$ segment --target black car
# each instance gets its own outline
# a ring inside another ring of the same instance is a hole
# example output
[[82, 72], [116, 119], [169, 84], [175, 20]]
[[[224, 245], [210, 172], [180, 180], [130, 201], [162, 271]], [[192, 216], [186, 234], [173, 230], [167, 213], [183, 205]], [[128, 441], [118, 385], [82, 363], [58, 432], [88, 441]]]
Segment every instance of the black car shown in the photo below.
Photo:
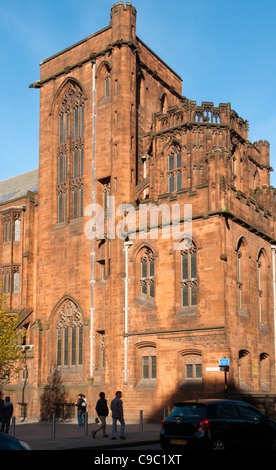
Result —
[[250, 405], [241, 401], [229, 400], [211, 399], [207, 400], [189, 401], [176, 403], [174, 408], [166, 419], [162, 423], [162, 427], [160, 435], [160, 443], [163, 450], [169, 450], [176, 449], [180, 450], [201, 448], [214, 450], [237, 449], [269, 449], [276, 450], [276, 422], [261, 411]]
[[26, 442], [9, 435], [4, 433], [0, 432], [0, 450], [31, 450], [31, 447]]

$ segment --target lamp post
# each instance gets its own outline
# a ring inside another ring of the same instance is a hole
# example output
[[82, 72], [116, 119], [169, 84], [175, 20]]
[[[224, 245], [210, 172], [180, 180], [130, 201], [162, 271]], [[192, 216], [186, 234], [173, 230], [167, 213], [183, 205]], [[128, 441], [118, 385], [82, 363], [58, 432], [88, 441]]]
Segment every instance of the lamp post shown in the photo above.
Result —
[[34, 346], [35, 345], [23, 345], [21, 348], [21, 349], [24, 354], [25, 362], [25, 371], [24, 384], [22, 390], [22, 400], [20, 404], [21, 406], [21, 410], [22, 422], [25, 420], [26, 416], [27, 403], [25, 403], [25, 399], [24, 397], [25, 393], [25, 389], [28, 379], [28, 374], [27, 355], [27, 351], [29, 350], [33, 350]]

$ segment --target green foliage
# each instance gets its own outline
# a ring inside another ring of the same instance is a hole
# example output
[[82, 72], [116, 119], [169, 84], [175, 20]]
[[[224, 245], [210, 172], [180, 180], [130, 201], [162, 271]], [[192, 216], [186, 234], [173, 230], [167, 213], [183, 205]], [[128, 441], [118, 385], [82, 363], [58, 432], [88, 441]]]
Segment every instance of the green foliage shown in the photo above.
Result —
[[12, 315], [8, 314], [5, 308], [5, 297], [0, 293], [0, 382], [8, 382], [12, 375], [18, 373], [24, 366], [24, 358], [20, 346], [22, 344], [23, 334], [16, 331], [17, 317]]

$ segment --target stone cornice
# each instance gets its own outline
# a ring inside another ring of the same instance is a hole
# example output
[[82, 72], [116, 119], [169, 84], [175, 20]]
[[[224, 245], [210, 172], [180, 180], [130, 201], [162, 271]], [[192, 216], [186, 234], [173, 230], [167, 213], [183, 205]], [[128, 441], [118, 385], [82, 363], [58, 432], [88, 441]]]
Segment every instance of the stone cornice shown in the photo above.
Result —
[[[77, 62], [72, 65], [64, 67], [64, 68], [55, 74], [48, 77], [43, 80], [39, 80], [29, 85], [29, 88], [41, 88], [45, 84], [50, 81], [54, 80], [62, 75], [67, 74], [72, 70], [80, 67], [87, 63], [95, 61], [99, 57], [103, 56], [108, 53], [111, 53], [114, 48], [117, 47], [119, 48], [123, 46], [128, 47], [137, 55], [138, 60], [141, 67], [145, 70], [157, 80], [173, 94], [177, 96], [180, 99], [186, 99], [182, 95], [177, 92], [174, 87], [169, 84], [164, 80], [160, 76], [157, 72], [146, 65], [140, 58], [140, 50], [138, 45], [133, 41], [128, 41], [123, 39], [119, 39], [114, 42], [110, 44], [104, 49], [98, 52], [94, 52], [90, 53], [87, 57], [82, 60]], [[167, 68], [177, 75], [173, 70], [162, 61]], [[64, 52], [71, 49], [69, 48], [62, 52]], [[53, 58], [57, 57], [58, 55], [51, 57]], [[41, 63], [44, 64], [47, 60]], [[139, 41], [143, 44], [143, 43], [140, 39]]]

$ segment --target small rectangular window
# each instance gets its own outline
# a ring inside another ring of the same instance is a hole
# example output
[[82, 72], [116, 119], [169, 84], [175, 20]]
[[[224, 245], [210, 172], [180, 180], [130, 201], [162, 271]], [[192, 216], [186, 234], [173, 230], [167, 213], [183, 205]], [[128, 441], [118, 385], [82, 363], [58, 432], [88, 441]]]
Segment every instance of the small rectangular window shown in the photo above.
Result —
[[156, 356], [151, 356], [151, 377], [152, 379], [156, 379]]
[[7, 242], [8, 234], [8, 222], [5, 222], [4, 227], [4, 242]]
[[81, 114], [80, 131], [80, 135], [83, 136], [84, 134], [84, 106], [82, 106], [80, 110]]
[[75, 326], [71, 328], [71, 365], [76, 365], [76, 328]]
[[180, 190], [182, 187], [182, 173], [180, 172], [178, 172], [176, 176], [177, 190]]
[[175, 189], [174, 174], [170, 174], [169, 177], [169, 192], [174, 192]]
[[63, 193], [60, 193], [58, 197], [58, 223], [64, 222], [63, 221]]
[[62, 113], [59, 117], [59, 144], [62, 144], [64, 141], [64, 122], [63, 115]]
[[151, 283], [150, 281], [149, 288], [149, 295], [150, 297], [154, 298], [154, 281], [152, 281]]
[[146, 260], [144, 261], [143, 261], [141, 265], [142, 269], [142, 276], [140, 277], [145, 278], [147, 277], [147, 260]]
[[149, 356], [143, 356], [142, 359], [142, 378], [144, 379], [148, 379], [149, 377]]
[[182, 166], [181, 161], [181, 154], [179, 151], [177, 154], [177, 168], [180, 168]]
[[73, 160], [73, 176], [74, 178], [78, 177], [78, 149], [76, 149], [78, 148], [74, 149]]
[[61, 332], [62, 331], [61, 329], [57, 329], [57, 366], [61, 366], [61, 341], [62, 343]]
[[83, 176], [83, 172], [84, 156], [84, 151], [83, 146], [80, 150], [80, 176]]
[[172, 155], [169, 155], [169, 171], [174, 169], [174, 154], [170, 154]]
[[64, 155], [60, 154], [58, 160], [58, 183], [60, 183], [64, 181], [63, 174], [63, 156]]
[[82, 365], [82, 358], [83, 340], [83, 325], [79, 326], [78, 331], [79, 336], [78, 341], [78, 364], [81, 365]]
[[79, 110], [77, 107], [74, 111], [74, 138], [77, 138], [79, 135]]
[[184, 280], [188, 279], [188, 253], [184, 253], [182, 256], [182, 279]]
[[189, 286], [184, 285], [182, 289], [182, 305], [185, 307], [189, 305], [188, 287]]
[[68, 141], [69, 133], [69, 113], [66, 113], [66, 123], [65, 138], [66, 142]]
[[191, 255], [191, 278], [193, 279], [197, 277], [197, 273], [196, 256], [196, 252], [192, 252]]
[[68, 153], [66, 153], [65, 156], [65, 160], [64, 175], [64, 181], [68, 180], [67, 179], [68, 167]]
[[83, 188], [81, 187], [79, 191], [80, 191], [80, 199], [79, 197], [80, 201], [79, 214], [79, 217], [83, 217]]
[[191, 288], [191, 305], [197, 305], [197, 287], [196, 285], [192, 285]]
[[202, 378], [202, 364], [195, 364], [195, 378]]
[[68, 365], [68, 328], [64, 328], [63, 330], [64, 334], [64, 359], [63, 361], [64, 365]]
[[141, 286], [141, 290], [142, 294], [148, 295], [147, 294], [147, 283], [145, 282], [143, 282]]
[[154, 275], [154, 259], [151, 259], [150, 262], [150, 277], [153, 277]]
[[193, 377], [193, 365], [191, 364], [186, 364], [186, 378], [188, 379], [192, 379]]
[[13, 293], [19, 293], [19, 273], [17, 272], [16, 271], [13, 275]]
[[14, 229], [14, 241], [20, 241], [20, 220], [18, 219], [15, 220]]
[[3, 293], [9, 293], [10, 291], [10, 273], [7, 273], [3, 275]]
[[78, 217], [78, 189], [75, 189], [73, 193], [73, 219], [77, 219]]

